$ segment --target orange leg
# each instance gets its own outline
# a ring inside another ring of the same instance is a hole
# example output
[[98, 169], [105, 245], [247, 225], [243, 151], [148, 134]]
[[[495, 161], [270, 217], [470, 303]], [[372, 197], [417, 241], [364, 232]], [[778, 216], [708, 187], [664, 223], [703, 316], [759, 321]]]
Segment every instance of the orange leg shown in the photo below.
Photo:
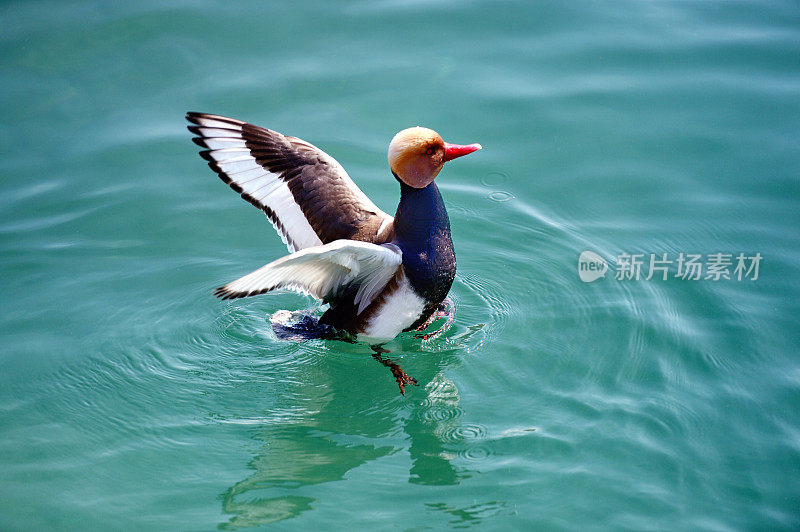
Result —
[[405, 386], [410, 384], [415, 386], [419, 386], [416, 380], [408, 375], [400, 366], [389, 359], [381, 355], [385, 353], [391, 352], [380, 346], [371, 346], [374, 352], [372, 356], [376, 360], [390, 369], [396, 380], [401, 394], [405, 396]]

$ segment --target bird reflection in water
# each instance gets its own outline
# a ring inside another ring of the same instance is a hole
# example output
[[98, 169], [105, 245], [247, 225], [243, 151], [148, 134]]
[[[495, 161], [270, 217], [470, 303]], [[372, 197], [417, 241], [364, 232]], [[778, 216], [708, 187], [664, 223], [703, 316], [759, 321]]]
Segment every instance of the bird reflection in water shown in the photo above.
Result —
[[[303, 413], [287, 421], [263, 426], [254, 436], [265, 444], [249, 464], [253, 473], [221, 494], [223, 512], [233, 515], [221, 528], [249, 527], [293, 518], [314, 508], [320, 485], [345, 480], [349, 473], [366, 464], [406, 451], [412, 461], [407, 482], [428, 485], [455, 485], [471, 475], [456, 459], [470, 443], [453, 436], [459, 433], [461, 413], [458, 390], [453, 382], [444, 376], [443, 370], [459, 363], [453, 351], [427, 354], [406, 359], [423, 385], [405, 399], [388, 388], [378, 398], [374, 389], [361, 387], [356, 383], [375, 381], [374, 366], [365, 363], [354, 368], [352, 363], [330, 363], [330, 357], [318, 357], [314, 362], [325, 367], [305, 368], [303, 382], [289, 395], [294, 402], [301, 396]], [[402, 342], [411, 346], [415, 340], [407, 339]], [[467, 330], [465, 335], [471, 335], [475, 330]]]

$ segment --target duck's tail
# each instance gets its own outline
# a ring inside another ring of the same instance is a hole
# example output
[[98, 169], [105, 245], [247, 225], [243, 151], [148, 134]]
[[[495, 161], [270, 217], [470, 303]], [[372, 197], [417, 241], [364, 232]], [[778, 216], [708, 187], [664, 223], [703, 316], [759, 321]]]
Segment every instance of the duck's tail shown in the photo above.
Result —
[[298, 312], [291, 312], [287, 310], [281, 310], [274, 313], [270, 318], [270, 323], [278, 339], [290, 341], [301, 341], [315, 339], [340, 339], [341, 334], [336, 331], [332, 326], [319, 323], [319, 317]]

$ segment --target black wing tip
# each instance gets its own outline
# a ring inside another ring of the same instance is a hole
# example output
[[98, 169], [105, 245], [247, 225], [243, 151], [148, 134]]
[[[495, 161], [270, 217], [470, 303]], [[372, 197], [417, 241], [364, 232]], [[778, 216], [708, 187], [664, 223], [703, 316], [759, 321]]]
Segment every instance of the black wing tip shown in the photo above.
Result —
[[199, 124], [199, 119], [205, 118], [210, 116], [209, 114], [205, 113], [189, 111], [190, 112], [186, 112], [185, 117], [186, 120], [194, 124]]
[[242, 191], [241, 188], [237, 184], [234, 188], [235, 183], [231, 182], [227, 184], [236, 191], [239, 192], [241, 197], [246, 201], [258, 208], [264, 211], [265, 205], [260, 202], [247, 193]]
[[[214, 159], [209, 157], [210, 150], [197, 152], [202, 158], [208, 161], [208, 165], [220, 178], [223, 182], [227, 184], [235, 191], [240, 194], [244, 191], [237, 183], [235, 183], [232, 179], [217, 163]], [[260, 208], [260, 205], [256, 205]]]
[[222, 300], [229, 300], [242, 298], [264, 294], [275, 289], [277, 287], [273, 287], [247, 292], [234, 292], [230, 291], [224, 286], [216, 288], [213, 292], [214, 296]]
[[243, 296], [233, 292], [229, 292], [224, 286], [216, 288], [213, 292], [213, 295], [223, 300], [227, 300], [237, 298]]
[[[197, 136], [191, 139], [195, 144], [203, 148], [208, 149], [209, 149], [209, 147], [205, 141], [205, 139], [201, 137]], [[192, 126], [189, 126], [190, 131]]]
[[186, 120], [194, 124], [200, 125], [200, 119], [216, 120], [214, 121], [226, 122], [232, 125], [239, 126], [250, 125], [243, 121], [225, 116], [207, 113], [188, 111], [185, 116]]

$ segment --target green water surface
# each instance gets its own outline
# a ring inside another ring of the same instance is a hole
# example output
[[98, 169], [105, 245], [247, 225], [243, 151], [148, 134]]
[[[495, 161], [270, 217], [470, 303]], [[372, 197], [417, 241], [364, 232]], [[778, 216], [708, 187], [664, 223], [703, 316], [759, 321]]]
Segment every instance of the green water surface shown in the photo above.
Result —
[[[739, 530], [800, 529], [800, 8], [795, 1], [594, 1], [92, 2], [30, 0], [0, 3], [0, 294], [0, 530], [206, 530], [267, 526], [288, 530], [393, 529]], [[450, 143], [482, 142], [484, 150], [449, 164], [437, 179], [450, 215], [459, 268], [452, 292], [456, 320], [443, 336], [426, 342], [406, 334], [385, 346], [421, 384], [401, 397], [389, 372], [372, 359], [366, 346], [320, 341], [278, 342], [266, 319], [278, 309], [313, 308], [313, 300], [290, 292], [225, 303], [212, 298], [211, 290], [287, 252], [264, 216], [230, 191], [198, 157], [182, 116], [189, 110], [229, 115], [305, 139], [332, 153], [380, 208], [394, 213], [400, 190], [387, 170], [386, 147], [396, 131], [416, 124], [434, 128]], [[757, 277], [680, 279], [673, 261], [667, 275], [645, 279], [651, 254], [676, 261], [681, 254], [762, 256]], [[608, 263], [606, 276], [587, 284], [578, 276], [578, 256], [589, 249]], [[639, 279], [616, 279], [622, 254], [641, 254], [646, 264]]]

